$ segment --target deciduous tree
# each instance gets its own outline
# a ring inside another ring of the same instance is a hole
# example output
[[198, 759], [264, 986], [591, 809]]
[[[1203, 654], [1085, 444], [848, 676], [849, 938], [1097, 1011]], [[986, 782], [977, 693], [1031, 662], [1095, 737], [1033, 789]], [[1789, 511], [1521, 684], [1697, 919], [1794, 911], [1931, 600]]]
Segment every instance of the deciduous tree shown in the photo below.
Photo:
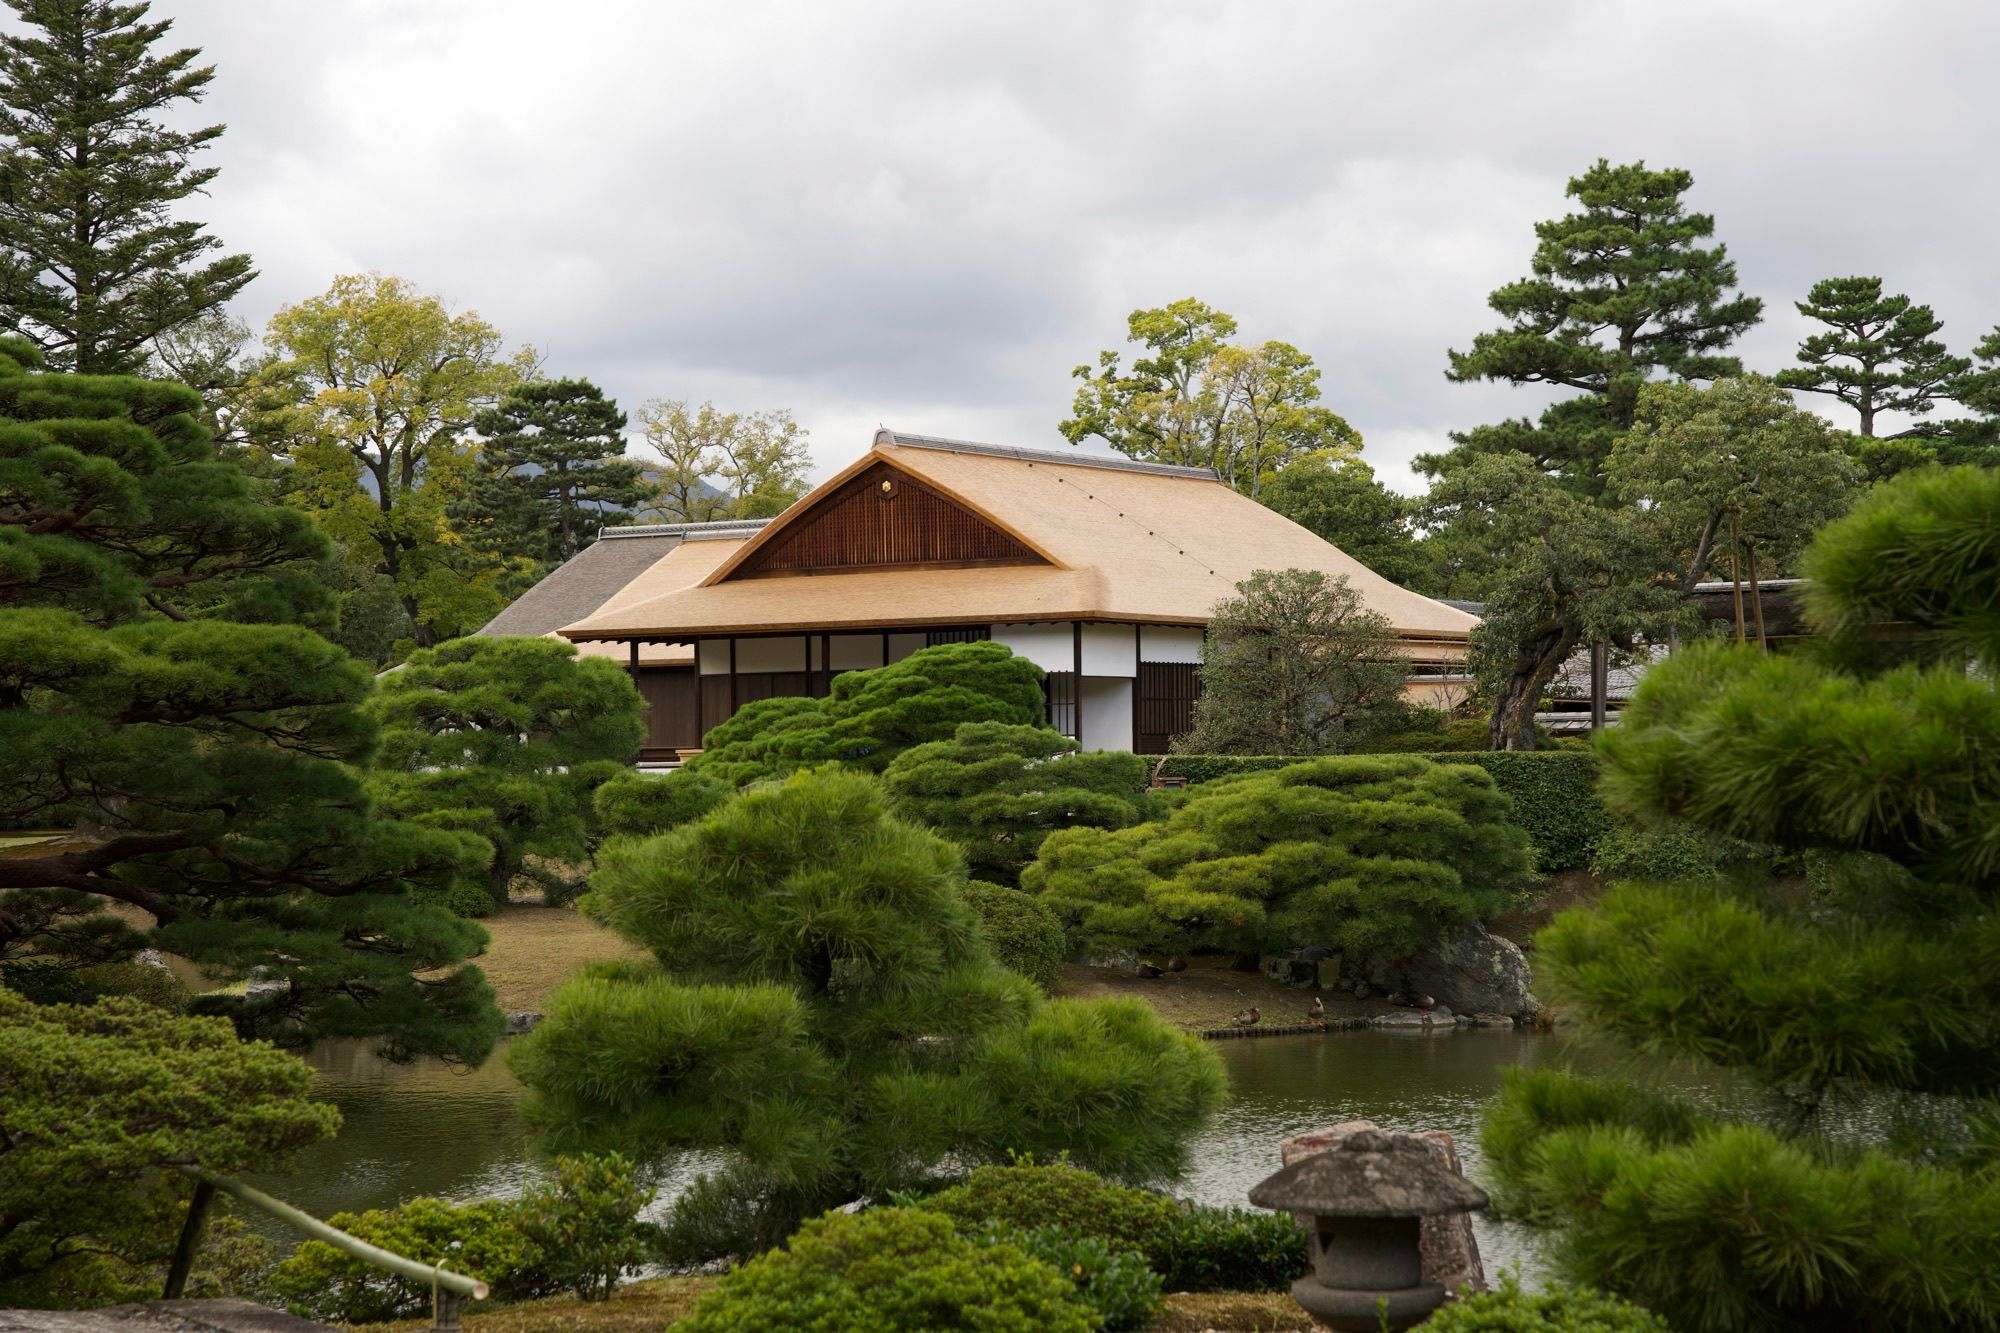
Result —
[[1123, 1179], [1165, 1179], [1184, 1168], [1190, 1137], [1221, 1103], [1224, 1079], [1216, 1056], [1135, 1001], [1045, 1001], [1029, 981], [995, 964], [963, 895], [963, 862], [952, 844], [890, 816], [876, 778], [827, 768], [749, 790], [704, 819], [654, 839], [613, 842], [603, 852], [584, 907], [653, 955], [651, 964], [598, 967], [553, 995], [543, 1023], [512, 1051], [511, 1063], [532, 1091], [528, 1114], [558, 1142], [605, 1140], [650, 1159], [693, 1149], [725, 1154], [725, 1165], [677, 1199], [668, 1232], [710, 1255], [773, 1247], [815, 1213], [1012, 1153], [1068, 1153], [1074, 1160]]
[[467, 541], [451, 516], [452, 505], [469, 494], [476, 468], [476, 448], [469, 436], [476, 418], [533, 370], [532, 352], [504, 356], [500, 332], [471, 312], [455, 314], [402, 278], [350, 274], [336, 279], [327, 294], [278, 310], [264, 338], [273, 356], [259, 371], [260, 440], [288, 461], [289, 499], [309, 510], [357, 563], [391, 581], [423, 647], [475, 628], [504, 604], [497, 586], [506, 566]]
[[1929, 413], [1939, 398], [1948, 396], [1952, 383], [1970, 368], [1969, 360], [1953, 356], [1935, 336], [1943, 327], [1929, 306], [1915, 304], [1906, 294], [1884, 295], [1879, 276], [1822, 279], [1796, 307], [1802, 315], [1828, 326], [1825, 332], [1809, 335], [1798, 347], [1800, 366], [1780, 371], [1774, 378], [1779, 386], [1833, 397], [1857, 412], [1859, 435], [1874, 438], [1879, 414], [1890, 412], [1918, 416]]
[[[1685, 651], [1650, 671], [1604, 747], [1607, 798], [1633, 817], [1681, 821], [1714, 836], [1756, 841], [1811, 858], [1815, 892], [1805, 897], [1768, 882], [1625, 884], [1595, 907], [1565, 913], [1537, 939], [1538, 971], [1571, 1015], [1647, 1058], [1721, 1066], [1768, 1095], [1721, 1110], [1653, 1089], [1542, 1073], [1512, 1081], [1489, 1113], [1485, 1143], [1516, 1208], [1563, 1231], [1558, 1257], [1575, 1275], [1631, 1295], [1683, 1329], [1991, 1327], [2000, 1291], [1989, 1257], [2000, 1238], [2000, 1188], [1992, 1174], [1990, 1107], [2000, 1088], [1995, 899], [2000, 873], [1993, 812], [2000, 800], [2000, 693], [1987, 666], [2000, 652], [1992, 591], [2000, 582], [2000, 471], [1965, 468], [1891, 479], [1819, 535], [1802, 564], [1824, 652], [1771, 655], [1718, 644]], [[1825, 1114], [1858, 1098], [1872, 1108], [1900, 1100], [1916, 1118], [1908, 1134], [1829, 1135]]]
[[1050, 834], [1022, 881], [1063, 917], [1076, 937], [1093, 950], [1187, 951], [1202, 948], [1258, 953], [1318, 945], [1391, 960], [1411, 954], [1449, 927], [1496, 914], [1528, 876], [1531, 860], [1527, 835], [1506, 820], [1510, 804], [1483, 769], [1399, 755], [1334, 757], [1202, 784], [1165, 819], [1120, 830], [1072, 829]]
[[585, 380], [536, 381], [516, 387], [495, 407], [476, 414], [472, 426], [481, 436], [476, 477], [455, 517], [505, 557], [529, 556], [545, 566], [563, 562], [594, 540], [601, 528], [624, 522], [651, 494], [638, 464], [623, 459], [625, 414], [594, 385]]
[[1190, 731], [1172, 742], [1176, 751], [1186, 753], [1310, 755], [1339, 752], [1344, 745], [1393, 725], [1408, 669], [1388, 619], [1367, 609], [1344, 577], [1303, 570], [1259, 571], [1237, 586], [1237, 597], [1223, 601], [1212, 610]]
[[1320, 374], [1311, 357], [1290, 344], [1274, 341], [1252, 344], [1230, 343], [1238, 325], [1232, 317], [1189, 297], [1159, 309], [1134, 311], [1128, 319], [1128, 338], [1148, 350], [1126, 367], [1116, 349], [1100, 352], [1096, 366], [1076, 366], [1072, 376], [1081, 381], [1070, 417], [1058, 427], [1073, 444], [1096, 436], [1128, 456], [1146, 461], [1214, 469], [1233, 487], [1256, 498], [1271, 475], [1306, 456], [1348, 457], [1360, 450], [1360, 434], [1320, 401]]
[[639, 410], [646, 441], [660, 459], [643, 470], [658, 490], [645, 514], [663, 522], [700, 522], [774, 517], [807, 492], [810, 463], [806, 430], [794, 421], [789, 410], [725, 414], [706, 402], [697, 408], [682, 400], [653, 400]]
[[205, 190], [218, 169], [193, 166], [193, 157], [224, 133], [223, 125], [181, 129], [182, 106], [202, 100], [215, 68], [196, 64], [199, 49], [154, 53], [172, 22], [147, 22], [148, 5], [96, 0], [8, 0], [29, 30], [0, 35], [0, 302], [0, 322], [37, 343], [53, 366], [89, 374], [130, 373], [144, 366], [150, 341], [218, 310], [255, 276], [248, 255], [214, 256], [222, 243], [180, 212], [183, 201]]

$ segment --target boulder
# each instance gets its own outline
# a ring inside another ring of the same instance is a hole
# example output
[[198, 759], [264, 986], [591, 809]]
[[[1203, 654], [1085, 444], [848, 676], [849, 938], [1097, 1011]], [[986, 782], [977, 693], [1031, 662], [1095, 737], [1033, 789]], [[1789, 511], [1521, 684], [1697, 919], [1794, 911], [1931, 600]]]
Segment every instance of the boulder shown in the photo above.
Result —
[[1449, 930], [1429, 946], [1404, 960], [1369, 962], [1360, 970], [1364, 980], [1380, 989], [1424, 992], [1455, 1013], [1497, 1013], [1513, 1016], [1529, 1016], [1539, 1007], [1529, 992], [1532, 981], [1530, 969], [1520, 947], [1472, 922]]
[[[1482, 1261], [1469, 1214], [1460, 1213], [1422, 1218], [1420, 1238], [1421, 1280], [1440, 1283], [1449, 1294], [1467, 1288], [1474, 1292], [1487, 1290]], [[1306, 1156], [1325, 1151], [1352, 1134], [1363, 1131], [1387, 1133], [1393, 1139], [1417, 1142], [1444, 1168], [1462, 1177], [1464, 1173], [1449, 1132], [1436, 1130], [1413, 1133], [1382, 1131], [1373, 1121], [1359, 1120], [1340, 1123], [1286, 1139], [1280, 1144], [1281, 1164], [1288, 1166]]]
[[535, 1011], [509, 1011], [504, 1014], [506, 1036], [521, 1035], [533, 1030], [542, 1021], [542, 1014]]

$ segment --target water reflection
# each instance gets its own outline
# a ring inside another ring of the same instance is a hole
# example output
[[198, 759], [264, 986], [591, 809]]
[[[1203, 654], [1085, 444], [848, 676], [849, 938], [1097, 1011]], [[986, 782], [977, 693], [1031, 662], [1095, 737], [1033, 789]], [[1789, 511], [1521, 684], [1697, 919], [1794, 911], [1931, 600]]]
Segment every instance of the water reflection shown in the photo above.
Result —
[[[1436, 1035], [1373, 1031], [1218, 1043], [1232, 1083], [1232, 1101], [1192, 1149], [1193, 1170], [1176, 1192], [1213, 1204], [1243, 1205], [1248, 1187], [1278, 1167], [1277, 1144], [1288, 1136], [1343, 1119], [1367, 1118], [1393, 1129], [1445, 1129], [1453, 1135], [1471, 1176], [1482, 1178], [1477, 1126], [1480, 1109], [1511, 1064], [1535, 1065], [1561, 1058], [1570, 1044], [1550, 1037], [1505, 1030], [1463, 1030]], [[532, 1171], [529, 1137], [518, 1108], [522, 1089], [499, 1056], [470, 1071], [427, 1060], [396, 1066], [376, 1058], [366, 1042], [331, 1042], [311, 1053], [321, 1097], [339, 1106], [346, 1122], [338, 1138], [301, 1153], [296, 1172], [257, 1183], [316, 1215], [395, 1205], [418, 1194], [467, 1199], [517, 1195]], [[1489, 1268], [1517, 1263], [1532, 1277], [1539, 1272], [1537, 1235], [1528, 1229], [1482, 1216], [1475, 1224]]]

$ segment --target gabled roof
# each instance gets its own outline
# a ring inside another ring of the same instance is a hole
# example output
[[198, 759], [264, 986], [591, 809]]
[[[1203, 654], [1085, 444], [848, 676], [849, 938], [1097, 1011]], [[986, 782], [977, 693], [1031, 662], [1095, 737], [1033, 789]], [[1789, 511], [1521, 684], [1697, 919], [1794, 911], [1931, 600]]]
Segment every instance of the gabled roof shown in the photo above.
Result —
[[[1298, 525], [1232, 490], [1205, 469], [1176, 468], [1079, 453], [1051, 453], [884, 432], [867, 453], [698, 573], [690, 545], [647, 571], [621, 596], [563, 629], [568, 638], [667, 637], [1060, 620], [1201, 625], [1242, 580], [1258, 569], [1306, 568], [1342, 576], [1406, 638], [1462, 640], [1477, 619], [1392, 583]], [[774, 542], [865, 468], [885, 464], [926, 484], [1025, 545], [1047, 564], [930, 568], [885, 568], [778, 578], [733, 577], [758, 549]]]
[[[691, 539], [698, 543], [720, 537], [732, 547], [764, 525], [764, 519], [722, 523], [637, 525], [604, 529], [593, 543], [547, 575], [475, 633], [482, 636], [537, 637], [549, 635], [604, 608], [618, 603], [645, 572]], [[650, 650], [641, 657], [646, 664], [661, 664], [690, 659], [687, 649]], [[626, 656], [611, 646], [580, 646], [583, 655]]]

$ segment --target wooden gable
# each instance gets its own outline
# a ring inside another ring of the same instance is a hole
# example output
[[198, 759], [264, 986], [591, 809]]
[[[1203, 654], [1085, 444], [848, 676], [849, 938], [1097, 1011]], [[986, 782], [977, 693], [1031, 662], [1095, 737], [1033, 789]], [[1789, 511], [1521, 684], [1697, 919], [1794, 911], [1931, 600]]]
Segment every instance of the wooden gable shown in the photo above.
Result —
[[861, 569], [1036, 564], [1047, 563], [1026, 545], [935, 488], [887, 464], [877, 463], [854, 476], [750, 555], [727, 578], [755, 578], [856, 571]]

